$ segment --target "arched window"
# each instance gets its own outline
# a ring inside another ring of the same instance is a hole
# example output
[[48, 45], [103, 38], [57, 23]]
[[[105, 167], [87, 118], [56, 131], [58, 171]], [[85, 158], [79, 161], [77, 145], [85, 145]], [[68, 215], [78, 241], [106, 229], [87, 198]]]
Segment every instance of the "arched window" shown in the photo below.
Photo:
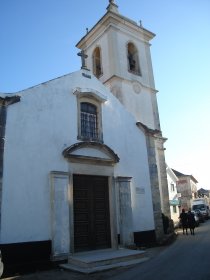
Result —
[[127, 48], [128, 67], [128, 71], [138, 75], [141, 75], [140, 67], [139, 62], [138, 51], [134, 44], [132, 43], [128, 43]]
[[81, 130], [81, 137], [84, 139], [88, 139], [97, 140], [98, 138], [98, 123], [97, 108], [94, 104], [86, 102], [81, 102], [80, 105], [80, 112]]
[[94, 51], [93, 52], [93, 71], [94, 75], [98, 78], [102, 75], [102, 70], [101, 55], [101, 51], [99, 47], [96, 47]]

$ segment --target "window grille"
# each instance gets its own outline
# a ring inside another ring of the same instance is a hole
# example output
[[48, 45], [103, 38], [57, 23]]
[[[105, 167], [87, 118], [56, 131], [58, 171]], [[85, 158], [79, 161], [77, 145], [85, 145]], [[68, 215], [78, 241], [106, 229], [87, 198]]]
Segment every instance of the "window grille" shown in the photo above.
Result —
[[98, 139], [98, 133], [97, 116], [97, 108], [93, 104], [87, 103], [81, 103], [81, 136], [86, 139]]

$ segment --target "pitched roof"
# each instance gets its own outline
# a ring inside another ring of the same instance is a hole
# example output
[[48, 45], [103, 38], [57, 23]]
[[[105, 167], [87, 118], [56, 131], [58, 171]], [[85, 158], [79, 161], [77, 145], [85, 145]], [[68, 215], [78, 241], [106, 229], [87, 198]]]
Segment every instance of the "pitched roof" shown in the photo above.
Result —
[[187, 175], [175, 170], [176, 169], [172, 169], [172, 170], [175, 174], [177, 177], [188, 176], [190, 175]]
[[196, 184], [197, 183], [199, 182], [191, 175], [184, 174], [180, 172], [175, 170], [176, 169], [172, 169], [172, 170], [174, 173], [178, 178], [181, 177], [190, 177], [192, 181], [193, 180]]

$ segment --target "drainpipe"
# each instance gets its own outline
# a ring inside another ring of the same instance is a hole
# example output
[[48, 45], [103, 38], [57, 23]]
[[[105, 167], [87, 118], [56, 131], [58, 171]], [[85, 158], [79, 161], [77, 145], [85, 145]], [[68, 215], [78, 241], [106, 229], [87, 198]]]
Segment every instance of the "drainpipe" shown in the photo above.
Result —
[[2, 215], [1, 211], [2, 205], [2, 195], [3, 177], [3, 165], [4, 153], [5, 135], [6, 124], [7, 114], [7, 107], [12, 104], [16, 103], [20, 101], [20, 96], [10, 96], [12, 97], [6, 96], [5, 98], [1, 97], [0, 98], [0, 235], [1, 233], [1, 219]]

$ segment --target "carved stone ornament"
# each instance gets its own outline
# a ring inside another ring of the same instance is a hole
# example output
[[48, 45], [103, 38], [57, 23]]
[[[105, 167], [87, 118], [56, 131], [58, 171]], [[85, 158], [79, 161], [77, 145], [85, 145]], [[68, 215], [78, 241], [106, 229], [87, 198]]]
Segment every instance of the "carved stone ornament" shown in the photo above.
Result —
[[142, 88], [141, 84], [137, 82], [133, 82], [133, 86], [132, 84], [134, 92], [137, 94], [139, 94], [141, 92]]

